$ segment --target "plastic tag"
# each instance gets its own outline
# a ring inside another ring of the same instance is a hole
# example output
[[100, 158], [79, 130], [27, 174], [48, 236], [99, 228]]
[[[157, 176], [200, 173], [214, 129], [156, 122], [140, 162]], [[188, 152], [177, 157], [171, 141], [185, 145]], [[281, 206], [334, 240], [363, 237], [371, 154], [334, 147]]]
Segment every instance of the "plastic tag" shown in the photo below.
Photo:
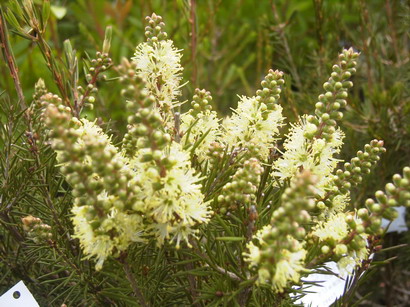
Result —
[[[304, 282], [317, 282], [318, 285], [312, 285], [302, 286], [303, 289], [312, 293], [308, 293], [300, 299], [295, 302], [301, 304], [305, 306], [320, 307], [327, 307], [331, 305], [338, 298], [343, 295], [346, 283], [346, 280], [342, 277], [331, 274], [318, 274], [314, 273], [309, 275], [301, 280]], [[337, 265], [334, 261], [325, 263], [326, 267], [336, 274], [339, 272]]]
[[0, 297], [0, 307], [39, 307], [39, 304], [38, 304], [29, 290], [22, 281], [20, 281]]

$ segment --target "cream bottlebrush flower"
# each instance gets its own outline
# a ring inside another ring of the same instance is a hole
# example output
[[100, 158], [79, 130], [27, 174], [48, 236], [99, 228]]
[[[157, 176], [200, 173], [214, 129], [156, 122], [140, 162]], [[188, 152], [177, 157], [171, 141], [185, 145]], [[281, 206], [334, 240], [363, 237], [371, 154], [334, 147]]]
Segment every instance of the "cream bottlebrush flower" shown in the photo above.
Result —
[[267, 247], [263, 239], [264, 235], [269, 235], [272, 226], [266, 226], [258, 232], [255, 239], [260, 247], [251, 242], [247, 243], [248, 253], [244, 253], [245, 261], [249, 262], [251, 267], [259, 267], [258, 272], [258, 284], [271, 284], [272, 288], [277, 292], [282, 292], [291, 282], [295, 283], [299, 281], [301, 272], [307, 271], [304, 267], [304, 262], [307, 252], [303, 247], [302, 243], [290, 237], [289, 238], [292, 243], [293, 250], [282, 249], [275, 259], [268, 263], [261, 263], [260, 259], [261, 257], [261, 253], [266, 253], [266, 249]]
[[364, 247], [357, 251], [350, 251], [340, 259], [337, 263], [338, 268], [339, 270], [339, 274], [343, 277], [347, 276], [348, 275], [352, 275], [354, 271], [354, 269], [357, 265], [361, 265], [362, 261], [368, 259], [369, 253], [368, 248]]
[[[51, 140], [56, 145], [61, 144], [66, 147], [57, 146], [56, 150], [60, 158], [66, 162], [62, 169], [67, 175], [67, 180], [73, 187], [74, 205], [72, 210], [75, 235], [80, 241], [81, 246], [88, 258], [96, 257], [97, 261], [96, 269], [101, 269], [104, 261], [109, 255], [126, 249], [132, 242], [141, 241], [141, 236], [144, 230], [144, 226], [141, 216], [124, 210], [126, 206], [130, 209], [135, 198], [134, 192], [139, 190], [133, 177], [133, 171], [128, 165], [127, 159], [118, 153], [117, 149], [111, 142], [110, 137], [103, 132], [96, 124], [85, 119], [81, 120], [72, 117], [73, 126], [64, 134]], [[67, 154], [76, 157], [74, 161], [67, 160]], [[114, 186], [111, 181], [116, 181]]]
[[[243, 96], [240, 100], [237, 108], [232, 116], [224, 121], [223, 125], [226, 132], [224, 140], [229, 145], [233, 147], [252, 148], [258, 148], [261, 159], [266, 159], [269, 153], [269, 149], [273, 147], [277, 136], [279, 132], [279, 127], [281, 126], [284, 119], [282, 115], [282, 107], [276, 104], [274, 110], [267, 110], [267, 106], [263, 103], [259, 102], [256, 97], [251, 97], [251, 98]], [[263, 114], [267, 114], [264, 112], [268, 112], [268, 116], [264, 118]]]
[[182, 56], [179, 50], [175, 48], [171, 40], [163, 40], [150, 44], [145, 42], [138, 45], [135, 52], [135, 57], [132, 58], [136, 66], [137, 73], [146, 81], [147, 88], [152, 95], [157, 98], [159, 104], [169, 109], [173, 109], [173, 102], [176, 97], [180, 95], [180, 82], [182, 78], [181, 74], [183, 69], [180, 64], [180, 60]]
[[313, 228], [312, 235], [318, 237], [321, 242], [325, 242], [329, 240], [335, 242], [339, 242], [347, 236], [349, 232], [349, 227], [346, 221], [346, 213], [338, 213], [329, 217], [328, 221], [321, 221]]
[[[325, 219], [326, 216], [330, 216], [343, 212], [350, 202], [350, 192], [347, 192], [349, 193], [337, 195], [331, 199], [331, 203], [332, 205], [330, 209], [326, 207], [323, 211], [320, 216], [321, 218]], [[332, 186], [330, 186], [330, 188], [335, 188]]]
[[[78, 138], [76, 144], [79, 150], [85, 148], [85, 140], [91, 140], [97, 142], [102, 142], [106, 144], [105, 146], [107, 150], [111, 151], [116, 152], [118, 151], [116, 147], [111, 143], [111, 137], [106, 134], [101, 127], [96, 124], [96, 119], [95, 121], [91, 121], [84, 119], [79, 120], [75, 118], [72, 119], [78, 121], [78, 126], [77, 130], [78, 134]], [[89, 156], [86, 156], [84, 162], [90, 163], [91, 161]], [[116, 158], [123, 160], [122, 162], [125, 162], [124, 158], [119, 154]]]
[[[251, 241], [250, 241], [246, 246], [249, 251], [250, 252], [244, 252], [244, 257], [247, 262], [249, 262], [251, 267], [254, 267], [259, 265], [260, 259], [260, 248]], [[269, 234], [272, 228], [272, 226], [271, 225], [267, 225], [260, 229], [254, 236], [254, 241], [258, 242], [258, 245], [262, 247], [262, 246], [266, 246], [266, 242], [262, 239]]]
[[[195, 152], [198, 158], [199, 162], [204, 161], [207, 157], [207, 153], [212, 143], [216, 141], [221, 135], [220, 122], [216, 112], [207, 110], [207, 111], [198, 113], [195, 117], [189, 112], [185, 113], [181, 115], [181, 130], [184, 134], [181, 141], [182, 144], [189, 144], [194, 145], [199, 139], [203, 138], [200, 144], [196, 147]], [[203, 136], [206, 134], [205, 138]]]
[[[346, 221], [347, 214], [344, 212], [340, 212], [329, 216], [326, 221], [321, 221], [313, 227], [312, 231], [312, 235], [318, 237], [321, 242], [329, 241], [330, 240], [337, 243], [343, 240], [350, 233], [351, 229]], [[361, 224], [361, 220], [356, 216], [354, 219], [356, 223]], [[367, 239], [367, 235], [363, 233], [359, 235], [364, 239]]]
[[[211, 214], [210, 208], [208, 203], [204, 202], [204, 196], [201, 191], [201, 185], [197, 182], [201, 179], [196, 175], [194, 170], [191, 166], [190, 157], [188, 153], [182, 149], [180, 144], [173, 142], [168, 152], [164, 152], [164, 155], [171, 157], [173, 161], [173, 167], [169, 169], [163, 177], [159, 176], [158, 172], [153, 171], [153, 167], [146, 163], [135, 163], [136, 171], [139, 176], [138, 181], [143, 184], [140, 197], [143, 204], [146, 217], [150, 219], [149, 231], [158, 239], [158, 245], [162, 245], [165, 239], [169, 238], [173, 235], [178, 247], [181, 239], [188, 243], [188, 234], [195, 234], [195, 230], [191, 227], [208, 222]], [[158, 189], [152, 189], [153, 184], [161, 187]]]
[[[95, 269], [100, 270], [105, 260], [109, 256], [115, 251], [119, 252], [127, 249], [130, 243], [135, 242], [143, 242], [142, 235], [144, 230], [141, 216], [137, 214], [126, 214], [117, 210], [112, 208], [110, 213], [98, 227], [94, 227], [87, 218], [87, 214], [90, 210], [90, 206], [79, 206], [78, 204], [73, 207], [72, 212], [74, 215], [72, 219], [75, 233], [74, 237], [79, 239], [80, 244], [86, 255], [86, 259], [95, 257], [97, 261]], [[117, 234], [114, 236], [110, 235], [113, 233]]]
[[[346, 222], [346, 214], [342, 212], [329, 216], [327, 221], [320, 222], [313, 228], [312, 235], [318, 237], [320, 242], [329, 242], [333, 245], [342, 242], [349, 234], [352, 230]], [[365, 245], [357, 250], [349, 250], [341, 257], [337, 263], [341, 275], [351, 274], [355, 266], [359, 264], [368, 257], [368, 250]], [[355, 234], [360, 237], [360, 242], [366, 242], [367, 234], [363, 233], [361, 234]], [[355, 217], [356, 222], [360, 224], [361, 222], [359, 218]]]
[[291, 178], [297, 174], [302, 169], [306, 169], [319, 178], [319, 182], [316, 186], [321, 189], [321, 195], [324, 192], [323, 188], [330, 179], [333, 171], [336, 167], [339, 160], [333, 156], [339, 153], [343, 142], [344, 133], [339, 129], [336, 130], [331, 141], [325, 141], [324, 139], [316, 138], [312, 141], [305, 137], [306, 132], [310, 133], [309, 129], [311, 129], [312, 124], [308, 123], [304, 115], [298, 125], [293, 125], [284, 144], [285, 151], [280, 159], [275, 162], [276, 175], [283, 179]]
[[[262, 284], [271, 284], [272, 288], [277, 292], [281, 292], [292, 282], [298, 282], [300, 278], [300, 273], [307, 271], [304, 267], [304, 262], [307, 252], [303, 247], [303, 244], [288, 235], [288, 239], [292, 247], [292, 251], [285, 249], [280, 250], [280, 252], [274, 252], [264, 238], [268, 238], [270, 233], [272, 230], [272, 226], [268, 225], [257, 232], [253, 240], [256, 244], [251, 241], [247, 245], [248, 252], [244, 252], [244, 259], [249, 263], [251, 267], [258, 267], [258, 279], [257, 283]], [[267, 255], [268, 252], [271, 258], [269, 262], [261, 262], [261, 254]]]
[[301, 247], [298, 251], [292, 252], [288, 250], [283, 250], [281, 259], [278, 262], [276, 266], [276, 271], [272, 279], [272, 286], [275, 291], [282, 292], [288, 286], [289, 282], [297, 283], [300, 279], [300, 272], [307, 272], [304, 266], [304, 262], [307, 252], [306, 250]]

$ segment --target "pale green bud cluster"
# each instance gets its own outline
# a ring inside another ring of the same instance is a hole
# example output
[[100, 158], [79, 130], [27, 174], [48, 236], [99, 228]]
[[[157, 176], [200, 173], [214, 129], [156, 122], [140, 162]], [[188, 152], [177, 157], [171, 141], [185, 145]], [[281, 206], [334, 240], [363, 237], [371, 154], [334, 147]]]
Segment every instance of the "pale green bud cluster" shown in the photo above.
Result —
[[123, 92], [124, 95], [133, 94], [133, 97], [129, 96], [127, 103], [127, 110], [132, 114], [128, 116], [128, 130], [124, 137], [123, 144], [123, 148], [129, 156], [134, 156], [138, 150], [145, 149], [143, 155], [140, 156], [140, 162], [155, 162], [160, 169], [161, 177], [166, 170], [173, 166], [172, 159], [163, 155], [163, 149], [171, 144], [171, 136], [163, 131], [163, 119], [157, 108], [155, 108], [155, 98], [144, 89], [144, 82], [138, 77], [135, 74], [133, 80], [123, 78], [126, 81], [130, 81], [126, 92]]
[[41, 78], [35, 85], [35, 91], [33, 95], [33, 100], [31, 105], [26, 111], [26, 115], [30, 122], [31, 128], [25, 132], [27, 139], [27, 143], [30, 145], [32, 153], [38, 152], [38, 150], [41, 146], [44, 135], [43, 133], [44, 127], [44, 123], [40, 120], [35, 120], [40, 117], [45, 108], [50, 104], [60, 105], [62, 102], [61, 98], [54, 94], [48, 92], [44, 82]]
[[125, 57], [121, 59], [121, 64], [117, 66], [117, 69], [120, 75], [119, 80], [123, 86], [121, 93], [125, 98], [134, 98], [136, 94], [135, 91], [140, 91], [140, 87], [135, 87], [135, 84], [139, 84], [142, 82], [136, 82], [136, 80], [138, 80], [136, 76], [136, 66], [135, 62], [131, 62], [126, 58]]
[[88, 68], [89, 74], [86, 75], [86, 78], [89, 83], [95, 78], [98, 72], [103, 72], [110, 68], [112, 65], [112, 60], [107, 53], [103, 53], [99, 51], [97, 51], [95, 57], [95, 59], [90, 60], [90, 67]]
[[193, 100], [191, 103], [192, 108], [187, 112], [178, 115], [180, 119], [180, 125], [176, 124], [175, 129], [176, 139], [181, 136], [181, 144], [183, 144], [185, 148], [190, 148], [196, 156], [199, 162], [202, 162], [207, 159], [207, 154], [211, 144], [217, 141], [221, 135], [220, 120], [218, 117], [217, 112], [212, 111], [212, 97], [210, 93], [204, 89], [201, 90], [197, 88], [193, 96]]
[[262, 89], [256, 91], [256, 99], [261, 103], [265, 104], [267, 109], [263, 114], [263, 118], [266, 120], [268, 116], [269, 111], [273, 111], [277, 104], [280, 97], [281, 87], [284, 83], [283, 72], [279, 71], [278, 70], [274, 71], [270, 69], [264, 79], [261, 83]]
[[355, 186], [362, 182], [364, 176], [370, 173], [372, 168], [380, 159], [380, 157], [386, 150], [383, 146], [385, 142], [377, 140], [373, 140], [364, 146], [364, 151], [358, 151], [357, 156], [351, 159], [351, 161], [344, 164], [344, 170], [338, 169], [332, 180], [329, 184], [329, 191], [319, 201], [316, 206], [321, 210], [332, 207], [334, 198], [338, 195], [348, 194], [353, 186]]
[[[81, 129], [84, 125], [76, 118], [71, 116], [70, 110], [67, 107], [50, 104], [45, 111], [45, 119], [47, 126], [51, 128], [50, 137], [54, 140], [52, 145], [55, 150], [59, 152], [59, 160], [64, 164], [61, 168], [62, 173], [66, 175], [67, 180], [71, 185], [73, 189], [72, 193], [76, 200], [77, 206], [87, 206], [87, 219], [95, 228], [99, 227], [113, 206], [120, 210], [131, 209], [136, 199], [135, 191], [127, 184], [132, 178], [132, 174], [126, 169], [123, 161], [118, 157], [115, 147], [111, 145], [108, 137], [99, 137], [103, 134], [98, 128], [91, 125], [87, 131], [83, 134]], [[109, 195], [114, 196], [114, 199], [106, 198], [101, 198], [100, 194], [104, 191]]]
[[252, 158], [243, 162], [243, 166], [236, 171], [232, 178], [232, 180], [223, 187], [222, 192], [218, 197], [218, 201], [222, 207], [220, 211], [223, 215], [228, 210], [236, 210], [239, 204], [251, 204], [255, 202], [256, 198], [256, 194], [263, 169], [259, 161], [259, 160]]
[[147, 152], [143, 162], [147, 162], [152, 160], [160, 155], [157, 151], [161, 151], [165, 147], [170, 144], [171, 136], [167, 133], [163, 133], [162, 125], [163, 123], [162, 117], [155, 105], [155, 99], [145, 88], [145, 82], [135, 73], [135, 63], [131, 63], [127, 60], [123, 59], [119, 70], [121, 74], [120, 81], [124, 84], [124, 88], [121, 93], [127, 100], [126, 108], [131, 115], [128, 116], [128, 130], [123, 139], [123, 148], [128, 156], [134, 156], [139, 148], [151, 148], [153, 151]]
[[211, 143], [207, 151], [206, 155], [210, 165], [215, 166], [220, 164], [227, 150], [226, 146], [222, 143], [216, 142], [212, 142], [214, 143]]
[[[310, 216], [307, 210], [314, 208], [314, 202], [313, 198], [309, 198], [314, 194], [314, 183], [316, 183], [316, 178], [309, 173], [309, 171], [305, 171], [296, 176], [289, 188], [286, 188], [281, 197], [281, 206], [273, 212], [271, 221], [272, 229], [278, 229], [272, 233], [276, 233], [279, 238], [280, 237], [285, 238], [287, 234], [299, 240], [304, 239], [306, 233], [303, 225], [310, 221]], [[285, 243], [283, 248], [292, 248]]]
[[347, 106], [346, 98], [348, 97], [348, 90], [354, 85], [349, 79], [356, 71], [357, 59], [360, 53], [354, 52], [352, 48], [351, 48], [347, 50], [345, 49], [339, 56], [339, 62], [333, 66], [331, 75], [328, 81], [324, 83], [323, 87], [326, 92], [323, 94], [319, 95], [319, 100], [315, 106], [315, 112], [316, 116], [311, 115], [307, 119], [312, 127], [305, 133], [305, 137], [309, 139], [318, 138], [323, 138], [328, 141], [332, 140], [337, 124], [338, 120], [342, 119], [343, 113], [338, 110]]
[[201, 90], [197, 88], [194, 93], [193, 100], [191, 103], [192, 108], [190, 114], [195, 117], [199, 114], [199, 113], [212, 110], [212, 104], [211, 106], [212, 98], [211, 94], [210, 92], [203, 89]]
[[371, 214], [365, 209], [361, 209], [359, 210], [365, 223], [366, 231], [372, 234], [377, 234], [381, 232], [380, 226], [382, 217], [391, 221], [397, 218], [397, 211], [392, 207], [401, 206], [410, 207], [410, 167], [405, 167], [403, 170], [403, 176], [396, 174], [393, 177], [393, 182], [385, 185], [385, 192], [380, 190], [375, 193], [376, 202], [372, 199], [368, 199], [366, 202], [366, 207], [370, 210]]
[[371, 172], [371, 168], [380, 160], [380, 155], [387, 150], [383, 147], [384, 143], [383, 141], [376, 140], [372, 140], [369, 144], [365, 144], [364, 151], [358, 151], [356, 157], [352, 158], [350, 163], [348, 162], [344, 164], [345, 171], [338, 170], [336, 173], [337, 178], [334, 179], [334, 182], [339, 189], [343, 193], [347, 193], [351, 185], [357, 185], [363, 180], [363, 176], [368, 174]]
[[304, 271], [304, 261], [307, 253], [300, 241], [305, 239], [306, 233], [304, 226], [310, 221], [310, 217], [306, 209], [312, 208], [314, 201], [309, 197], [313, 196], [316, 178], [308, 172], [303, 172], [293, 179], [290, 186], [283, 193], [281, 199], [282, 205], [273, 212], [271, 224], [266, 226], [257, 233], [254, 240], [247, 245], [249, 252], [244, 254], [246, 261], [250, 262], [250, 265], [258, 268], [258, 282], [270, 284], [275, 291], [282, 292], [285, 287], [291, 282], [298, 282], [300, 277], [300, 273]]
[[48, 225], [42, 222], [43, 221], [39, 218], [30, 215], [21, 219], [21, 220], [23, 224], [23, 229], [26, 233], [28, 237], [36, 243], [45, 243], [50, 240], [51, 240], [52, 236], [51, 230], [51, 226]]
[[164, 31], [165, 25], [162, 20], [162, 17], [157, 15], [154, 13], [150, 16], [146, 16], [146, 21], [148, 24], [145, 28], [145, 35], [149, 44], [152, 44], [167, 39], [167, 33]]
[[39, 101], [38, 106], [39, 110], [43, 109], [44, 110], [48, 105], [53, 104], [57, 106], [60, 106], [62, 103], [62, 99], [57, 95], [49, 92], [39, 97]]
[[[95, 98], [98, 92], [98, 88], [96, 86], [97, 79], [106, 78], [106, 76], [100, 74], [103, 72], [108, 70], [112, 65], [112, 60], [107, 53], [98, 51], [96, 53], [96, 58], [91, 60], [89, 67], [87, 67], [88, 71], [86, 74], [87, 87], [78, 86], [77, 90], [80, 95], [78, 104], [84, 103], [84, 104], [92, 109], [96, 98]], [[79, 105], [80, 109], [83, 105]]]
[[40, 78], [37, 82], [36, 81], [33, 97], [33, 101], [35, 105], [41, 106], [42, 99], [40, 98], [48, 92], [43, 79]]

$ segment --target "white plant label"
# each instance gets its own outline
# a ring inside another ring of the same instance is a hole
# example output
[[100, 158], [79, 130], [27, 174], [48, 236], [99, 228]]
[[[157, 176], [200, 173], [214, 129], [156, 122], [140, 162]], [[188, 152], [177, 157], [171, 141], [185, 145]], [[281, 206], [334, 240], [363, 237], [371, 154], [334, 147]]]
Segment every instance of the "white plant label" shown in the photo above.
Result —
[[0, 297], [0, 307], [39, 307], [39, 304], [38, 304], [29, 290], [22, 281], [20, 281]]
[[[315, 285], [304, 288], [306, 291], [313, 292], [307, 294], [296, 302], [305, 306], [318, 307], [327, 307], [331, 305], [338, 298], [343, 295], [346, 282], [346, 280], [339, 276], [324, 274], [318, 274], [314, 273], [316, 274], [311, 274], [304, 278], [302, 278], [302, 281], [307, 282], [317, 282], [319, 286], [315, 286]], [[328, 262], [324, 264], [334, 273], [338, 274], [339, 271], [336, 262]]]

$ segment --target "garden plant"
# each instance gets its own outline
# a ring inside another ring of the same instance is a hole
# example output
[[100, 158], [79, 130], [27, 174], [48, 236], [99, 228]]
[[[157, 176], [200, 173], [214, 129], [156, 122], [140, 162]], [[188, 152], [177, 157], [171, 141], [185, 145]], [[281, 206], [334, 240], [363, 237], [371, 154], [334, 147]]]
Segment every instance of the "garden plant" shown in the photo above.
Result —
[[[382, 220], [392, 221], [397, 218], [396, 206], [410, 207], [410, 167], [401, 168], [380, 190], [372, 190], [368, 182], [377, 175], [380, 160], [388, 153], [383, 139], [374, 139], [362, 144], [350, 158], [342, 159], [343, 146], [349, 142], [356, 106], [349, 106], [349, 96], [354, 90], [354, 79], [359, 63], [369, 59], [354, 47], [340, 48], [339, 54], [321, 66], [322, 88], [310, 110], [293, 101], [292, 86], [298, 86], [297, 98], [307, 97], [302, 79], [295, 79], [275, 67], [267, 68], [254, 94], [231, 95], [232, 110], [220, 112], [211, 92], [200, 87], [199, 67], [192, 68], [191, 80], [184, 80], [181, 49], [169, 36], [163, 18], [154, 13], [145, 18], [144, 41], [136, 44], [132, 56], [113, 59], [111, 53], [117, 33], [110, 25], [106, 28], [101, 46], [81, 59], [70, 40], [65, 40], [58, 56], [45, 37], [56, 13], [49, 1], [12, 1], [0, 9], [0, 41], [4, 68], [11, 77], [1, 95], [0, 155], [1, 183], [0, 206], [0, 281], [23, 280], [43, 305], [93, 306], [295, 306], [317, 282], [305, 279], [313, 273], [334, 274], [345, 280], [345, 291], [334, 304], [348, 307], [361, 282], [390, 261], [373, 261], [379, 253], [397, 251], [395, 247], [383, 248], [386, 227], [382, 227]], [[11, 32], [39, 48], [49, 78], [32, 84], [32, 95], [28, 99], [10, 39]], [[97, 116], [108, 97], [114, 97], [114, 102]], [[111, 111], [122, 125], [116, 127], [109, 117]], [[326, 268], [330, 262], [336, 262], [337, 273]], [[347, 108], [350, 122], [342, 121]], [[286, 102], [280, 96], [286, 92]]]

